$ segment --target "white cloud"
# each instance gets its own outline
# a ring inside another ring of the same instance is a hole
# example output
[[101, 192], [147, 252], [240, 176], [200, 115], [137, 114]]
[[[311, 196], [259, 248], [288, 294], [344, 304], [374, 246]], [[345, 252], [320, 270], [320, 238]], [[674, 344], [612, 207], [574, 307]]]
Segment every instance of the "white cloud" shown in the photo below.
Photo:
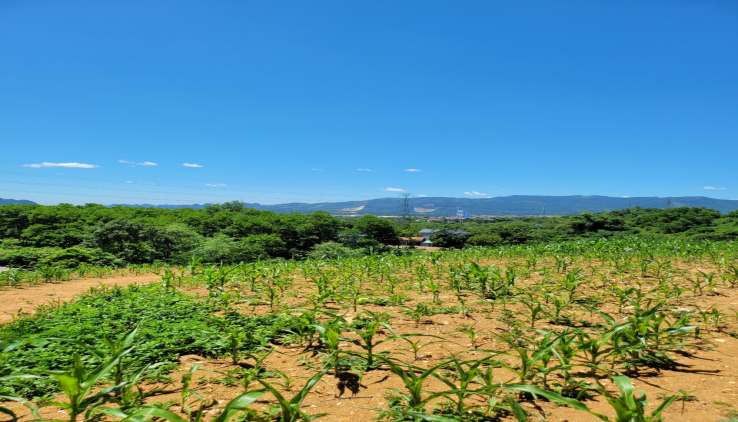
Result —
[[186, 167], [200, 168], [204, 166], [198, 164], [192, 163], [183, 163], [182, 165]]
[[415, 169], [407, 169], [404, 171], [411, 172], [419, 172], [423, 170]]
[[708, 186], [704, 186], [703, 189], [710, 190], [724, 190], [727, 188], [721, 187], [716, 187]]
[[372, 172], [374, 171], [370, 169], [357, 169], [357, 171], [361, 171]]
[[77, 168], [96, 168], [100, 166], [96, 165], [79, 163], [56, 163], [45, 162], [38, 164], [25, 164], [21, 166], [34, 168], [51, 167], [56, 167]]
[[478, 196], [486, 196], [489, 194], [483, 193], [478, 192], [476, 191], [473, 191], [469, 192], [465, 192], [463, 193], [467, 195]]
[[134, 183], [131, 181], [126, 181], [126, 183], [130, 184]]
[[418, 197], [429, 197], [426, 195], [415, 195]]
[[630, 196], [621, 196], [621, 198], [630, 198]]
[[155, 166], [158, 164], [156, 163], [147, 161], [143, 162], [135, 162], [124, 160], [118, 160], [119, 163], [132, 164], [130, 165], [137, 166]]
[[310, 170], [317, 171], [324, 171], [323, 169], [319, 168], [313, 168]]
[[211, 183], [206, 183], [203, 185], [213, 187], [219, 187], [228, 186], [225, 184], [221, 183], [209, 184]]
[[381, 190], [393, 192], [402, 192], [405, 190], [400, 188], [395, 188], [389, 187], [385, 189], [381, 189]]

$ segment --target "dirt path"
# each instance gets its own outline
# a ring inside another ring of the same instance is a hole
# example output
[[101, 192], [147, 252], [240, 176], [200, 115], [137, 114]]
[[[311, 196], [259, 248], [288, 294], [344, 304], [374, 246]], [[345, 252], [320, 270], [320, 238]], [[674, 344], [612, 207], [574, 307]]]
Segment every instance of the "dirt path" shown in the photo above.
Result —
[[123, 286], [136, 283], [145, 284], [155, 281], [160, 281], [160, 278], [153, 274], [145, 274], [143, 275], [132, 275], [103, 278], [83, 278], [60, 282], [55, 282], [23, 287], [12, 287], [0, 289], [0, 325], [11, 322], [16, 315], [31, 313], [40, 305], [47, 304], [51, 302], [66, 302], [78, 295], [86, 292], [92, 287], [102, 285], [118, 285]]

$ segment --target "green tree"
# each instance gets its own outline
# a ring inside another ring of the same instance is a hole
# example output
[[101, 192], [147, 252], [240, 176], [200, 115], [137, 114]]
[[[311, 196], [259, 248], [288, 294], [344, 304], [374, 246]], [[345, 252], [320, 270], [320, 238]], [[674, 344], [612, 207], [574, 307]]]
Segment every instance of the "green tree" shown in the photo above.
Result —
[[504, 241], [499, 235], [493, 234], [478, 234], [472, 236], [467, 239], [466, 244], [472, 246], [484, 246], [493, 247], [497, 246], [502, 245]]
[[466, 245], [466, 241], [471, 235], [467, 232], [463, 232], [455, 230], [441, 230], [429, 237], [429, 239], [434, 246], [446, 248], [462, 248]]
[[230, 262], [249, 262], [278, 257], [287, 257], [287, 250], [285, 242], [276, 234], [261, 234], [246, 237], [237, 242], [234, 246], [229, 259]]
[[99, 249], [90, 249], [76, 246], [70, 248], [62, 249], [52, 253], [44, 258], [39, 259], [39, 264], [65, 268], [76, 268], [83, 264], [90, 264], [98, 266], [116, 266], [121, 264], [122, 262], [114, 256]]
[[118, 219], [96, 226], [85, 240], [84, 246], [101, 249], [131, 263], [140, 263], [151, 262], [157, 258], [157, 253], [154, 246], [158, 234], [155, 228], [136, 221]]
[[396, 226], [392, 221], [374, 216], [370, 215], [366, 215], [353, 222], [354, 233], [358, 233], [364, 236], [366, 240], [387, 245], [399, 245], [399, 239]]

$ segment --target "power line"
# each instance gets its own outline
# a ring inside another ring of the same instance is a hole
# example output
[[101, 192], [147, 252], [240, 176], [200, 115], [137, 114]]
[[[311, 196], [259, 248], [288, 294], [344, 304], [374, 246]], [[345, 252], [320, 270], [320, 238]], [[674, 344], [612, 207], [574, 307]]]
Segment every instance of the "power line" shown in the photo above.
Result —
[[[0, 171], [0, 174], [37, 177], [56, 179], [76, 180], [85, 181], [122, 184], [131, 185], [130, 181], [109, 180], [103, 179], [85, 178], [66, 176], [56, 176], [8, 171]], [[341, 194], [307, 193], [302, 192], [268, 191], [255, 190], [235, 188], [228, 188], [221, 191], [246, 192], [255, 193], [278, 194], [298, 195], [309, 196], [344, 197], [358, 198], [357, 195]], [[214, 187], [208, 187], [192, 185], [183, 185], [161, 184], [157, 183], [150, 186], [156, 186], [172, 188], [194, 189], [209, 190]], [[10, 183], [21, 183], [30, 184], [33, 182], [19, 182], [3, 181]], [[371, 199], [374, 197], [365, 196], [363, 198]], [[142, 184], [139, 182], [134, 182], [134, 184]], [[69, 185], [67, 187], [77, 187]]]
[[[104, 187], [94, 186], [82, 186], [66, 185], [56, 184], [42, 183], [28, 182], [12, 181], [0, 180], [3, 183], [18, 184], [39, 186], [54, 187], [60, 187], [80, 189], [87, 189], [104, 190], [109, 189]], [[152, 193], [151, 191], [144, 190], [130, 189], [126, 189], [116, 188], [115, 191], [135, 192], [139, 192]], [[189, 193], [186, 195], [195, 196], [221, 196], [223, 195], [209, 194], [193, 193]]]
[[[147, 198], [135, 197], [113, 196], [109, 195], [87, 194], [62, 193], [56, 192], [50, 192], [28, 191], [5, 189], [0, 189], [0, 192], [9, 192], [26, 193], [45, 194], [49, 194], [63, 196], [72, 196], [95, 197], [115, 198], [126, 199], [149, 200], [160, 201], [162, 198]], [[173, 199], [167, 199], [167, 201], [181, 202], [186, 203], [191, 203], [192, 201]]]

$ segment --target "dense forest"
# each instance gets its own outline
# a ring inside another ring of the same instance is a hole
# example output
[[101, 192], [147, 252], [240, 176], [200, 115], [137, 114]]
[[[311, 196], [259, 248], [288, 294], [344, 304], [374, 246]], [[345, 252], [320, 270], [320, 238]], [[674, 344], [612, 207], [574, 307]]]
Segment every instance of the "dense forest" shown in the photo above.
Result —
[[585, 213], [574, 216], [478, 220], [430, 222], [418, 219], [402, 223], [369, 215], [359, 218], [337, 218], [324, 211], [307, 214], [281, 214], [249, 208], [237, 201], [195, 209], [169, 209], [103, 206], [98, 204], [45, 206], [33, 204], [0, 205], [0, 266], [32, 268], [39, 265], [52, 265], [70, 268], [83, 264], [112, 266], [154, 262], [183, 263], [195, 258], [205, 262], [234, 263], [273, 259], [302, 259], [308, 257], [358, 255], [370, 253], [405, 253], [391, 246], [399, 244], [399, 236], [418, 236], [421, 229], [439, 230], [432, 238], [435, 246], [459, 248], [471, 246], [490, 246], [553, 242], [573, 239], [627, 236], [676, 236], [702, 240], [738, 240], [738, 210], [725, 214], [711, 209], [682, 207], [669, 209], [636, 208], [600, 213]]

